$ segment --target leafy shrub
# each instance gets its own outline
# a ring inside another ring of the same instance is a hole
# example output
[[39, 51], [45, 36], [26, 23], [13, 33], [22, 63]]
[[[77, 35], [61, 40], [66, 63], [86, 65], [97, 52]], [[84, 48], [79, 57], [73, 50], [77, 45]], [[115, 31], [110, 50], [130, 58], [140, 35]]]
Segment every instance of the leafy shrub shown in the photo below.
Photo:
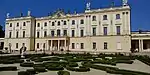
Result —
[[121, 63], [132, 64], [134, 62], [130, 60], [116, 60], [116, 63]]
[[34, 70], [37, 72], [46, 72], [46, 68], [44, 67], [34, 67]]
[[47, 69], [52, 71], [63, 70], [65, 69], [61, 66], [48, 66]]
[[17, 69], [17, 67], [15, 66], [9, 66], [7, 67], [0, 67], [0, 71], [16, 71]]
[[81, 72], [85, 72], [90, 71], [90, 68], [86, 67], [73, 68], [73, 67], [66, 66], [66, 69], [72, 71]]
[[32, 62], [24, 62], [19, 64], [21, 65], [19, 66], [26, 67], [33, 67], [34, 63]]
[[70, 75], [70, 72], [66, 71], [58, 71], [57, 74], [60, 75]]
[[78, 67], [78, 64], [74, 62], [69, 62], [68, 66], [71, 67]]
[[110, 60], [105, 60], [97, 59], [91, 62], [92, 63], [94, 64], [95, 63], [105, 64], [112, 65], [116, 65], [116, 63], [115, 62]]

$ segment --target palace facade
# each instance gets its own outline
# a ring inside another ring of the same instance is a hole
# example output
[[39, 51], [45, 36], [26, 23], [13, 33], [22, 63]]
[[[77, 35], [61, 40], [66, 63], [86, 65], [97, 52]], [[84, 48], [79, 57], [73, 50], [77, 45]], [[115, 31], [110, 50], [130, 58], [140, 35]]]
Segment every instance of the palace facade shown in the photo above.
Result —
[[[16, 50], [20, 50], [20, 49], [24, 43], [27, 48], [27, 50], [31, 50], [33, 51], [37, 50], [62, 51], [89, 51], [110, 52], [130, 52], [131, 48], [136, 49], [138, 49], [138, 51], [143, 51], [144, 48], [145, 48], [146, 51], [150, 51], [149, 49], [150, 47], [150, 43], [147, 41], [150, 41], [149, 33], [147, 32], [143, 33], [135, 32], [132, 33], [130, 29], [131, 29], [131, 17], [130, 6], [126, 4], [121, 5], [123, 6], [97, 9], [91, 9], [89, 8], [89, 4], [87, 4], [87, 7], [84, 13], [77, 13], [75, 12], [74, 14], [66, 13], [61, 9], [60, 9], [55, 12], [44, 17], [33, 17], [30, 12], [29, 10], [27, 16], [20, 15], [20, 17], [14, 17], [12, 18], [7, 15], [6, 23], [5, 28], [5, 33], [4, 48], [6, 47], [9, 49]], [[146, 45], [143, 49], [144, 39], [146, 43]]]

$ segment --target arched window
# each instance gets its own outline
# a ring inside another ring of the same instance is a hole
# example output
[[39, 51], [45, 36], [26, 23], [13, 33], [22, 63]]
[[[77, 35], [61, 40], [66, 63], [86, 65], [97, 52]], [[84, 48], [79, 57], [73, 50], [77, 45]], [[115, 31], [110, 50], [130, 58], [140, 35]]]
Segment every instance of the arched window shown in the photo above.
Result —
[[17, 27], [19, 27], [19, 23], [17, 23]]
[[54, 37], [55, 33], [54, 31], [51, 31], [51, 36]]
[[67, 25], [66, 21], [64, 21], [64, 25]]
[[47, 22], [45, 22], [44, 24], [45, 28], [47, 26]]
[[16, 38], [18, 38], [19, 32], [17, 30], [16, 34]]
[[58, 26], [60, 26], [60, 21], [58, 21]]
[[23, 31], [23, 38], [25, 38], [25, 31]]
[[26, 22], [23, 22], [23, 26], [26, 26]]
[[40, 27], [40, 23], [39, 24], [38, 22], [37, 27]]
[[116, 19], [120, 19], [120, 14], [116, 14]]
[[72, 25], [75, 25], [75, 20], [72, 20]]
[[84, 20], [82, 18], [80, 21], [80, 24], [84, 24]]
[[55, 26], [55, 22], [52, 22], [52, 26]]
[[103, 18], [103, 20], [107, 20], [107, 15], [104, 15]]
[[93, 16], [92, 19], [92, 21], [96, 21], [96, 16]]

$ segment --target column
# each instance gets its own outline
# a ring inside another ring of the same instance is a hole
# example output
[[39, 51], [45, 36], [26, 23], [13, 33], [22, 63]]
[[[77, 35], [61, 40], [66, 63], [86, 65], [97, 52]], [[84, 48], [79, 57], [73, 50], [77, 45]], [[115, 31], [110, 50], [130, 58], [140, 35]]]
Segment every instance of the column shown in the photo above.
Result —
[[46, 40], [46, 50], [49, 50], [49, 40]]
[[53, 50], [53, 40], [51, 40], [51, 43], [50, 50]]
[[141, 41], [141, 51], [143, 51], [143, 38]]
[[57, 48], [59, 52], [60, 50], [60, 40], [58, 40], [58, 48]]
[[64, 41], [64, 51], [66, 51], [66, 38]]
[[139, 52], [141, 52], [141, 40], [139, 38]]

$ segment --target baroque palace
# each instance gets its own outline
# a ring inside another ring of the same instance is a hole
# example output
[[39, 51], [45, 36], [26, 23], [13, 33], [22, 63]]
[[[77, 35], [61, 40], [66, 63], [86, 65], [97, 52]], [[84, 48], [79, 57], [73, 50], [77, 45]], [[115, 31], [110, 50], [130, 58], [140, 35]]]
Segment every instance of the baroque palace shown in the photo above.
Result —
[[22, 13], [19, 17], [9, 17], [9, 14], [7, 14], [6, 24], [5, 27], [5, 31], [4, 48], [6, 48], [14, 50], [20, 50], [20, 49], [24, 44], [27, 48], [27, 50], [37, 50], [62, 51], [88, 51], [109, 52], [130, 52], [131, 49], [137, 50], [139, 52], [146, 51], [150, 51], [150, 32], [145, 32], [139, 31], [131, 32], [131, 14], [130, 10], [131, 10], [130, 6], [128, 4], [127, 0], [123, 0], [122, 5], [118, 7], [114, 6], [108, 7], [110, 8], [92, 9], [90, 7], [90, 2], [87, 2], [85, 12], [83, 13], [78, 13], [74, 12], [74, 14], [66, 13], [61, 9], [60, 9], [55, 12], [44, 17], [34, 17], [32, 16], [30, 11], [28, 11], [28, 15], [24, 17]]

